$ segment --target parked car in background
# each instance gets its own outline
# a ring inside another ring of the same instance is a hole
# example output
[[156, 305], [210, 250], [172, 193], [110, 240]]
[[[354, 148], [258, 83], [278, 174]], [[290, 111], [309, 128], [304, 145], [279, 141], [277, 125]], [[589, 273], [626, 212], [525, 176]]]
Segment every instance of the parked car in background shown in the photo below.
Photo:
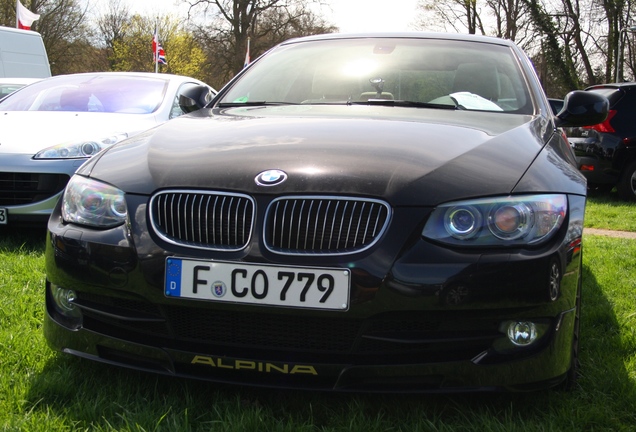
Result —
[[554, 115], [556, 115], [560, 112], [564, 105], [564, 103], [563, 99], [549, 98], [548, 97], [548, 101]]
[[184, 113], [199, 108], [211, 100], [216, 90], [193, 78], [162, 74], [105, 72], [58, 76], [42, 80], [5, 97], [0, 103], [0, 224], [45, 223], [72, 174], [90, 157], [109, 146]]
[[226, 85], [208, 107], [110, 147], [86, 163], [69, 182], [47, 225], [45, 338], [54, 349], [96, 361], [175, 376], [264, 386], [327, 390], [412, 392], [528, 390], [575, 382], [578, 353], [581, 277], [581, 240], [587, 188], [561, 127], [600, 122], [607, 114], [607, 101], [599, 95], [582, 91], [569, 94], [562, 115], [554, 117], [528, 57], [509, 40], [458, 34], [397, 33], [356, 35], [336, 34], [290, 40], [267, 52]]
[[579, 168], [587, 179], [590, 187], [609, 191], [615, 186], [620, 197], [625, 200], [636, 201], [636, 82], [626, 82], [624, 83], [595, 85], [586, 89], [586, 91], [605, 96], [609, 100], [610, 110], [607, 119], [601, 123], [581, 128], [573, 128], [568, 131], [568, 136], [576, 155]]
[[41, 79], [35, 78], [0, 78], [0, 100], [17, 90], [29, 84], [39, 81]]

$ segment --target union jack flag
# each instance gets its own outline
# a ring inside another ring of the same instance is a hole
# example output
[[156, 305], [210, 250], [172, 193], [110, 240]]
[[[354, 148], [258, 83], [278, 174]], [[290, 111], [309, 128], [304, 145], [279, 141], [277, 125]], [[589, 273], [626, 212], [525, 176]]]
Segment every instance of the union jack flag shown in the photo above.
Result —
[[158, 35], [156, 29], [154, 34], [152, 43], [153, 55], [153, 62], [160, 64], [167, 65], [166, 53], [162, 47], [161, 43], [159, 41]]

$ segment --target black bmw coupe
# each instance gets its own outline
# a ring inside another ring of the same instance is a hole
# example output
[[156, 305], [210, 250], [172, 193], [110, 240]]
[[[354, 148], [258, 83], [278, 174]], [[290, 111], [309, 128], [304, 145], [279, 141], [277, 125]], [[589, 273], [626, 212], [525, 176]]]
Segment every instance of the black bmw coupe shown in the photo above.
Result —
[[[286, 41], [260, 57], [228, 83], [209, 105], [105, 150], [88, 161], [70, 181], [48, 223], [46, 258], [46, 299], [45, 336], [52, 348], [91, 360], [180, 377], [272, 387], [365, 392], [520, 391], [572, 384], [577, 374], [583, 222], [587, 187], [560, 127], [599, 123], [607, 116], [608, 99], [590, 92], [571, 92], [555, 117], [529, 60], [515, 44], [501, 39], [463, 35], [405, 33], [395, 34], [322, 35]], [[197, 107], [198, 92], [182, 96], [182, 105]]]

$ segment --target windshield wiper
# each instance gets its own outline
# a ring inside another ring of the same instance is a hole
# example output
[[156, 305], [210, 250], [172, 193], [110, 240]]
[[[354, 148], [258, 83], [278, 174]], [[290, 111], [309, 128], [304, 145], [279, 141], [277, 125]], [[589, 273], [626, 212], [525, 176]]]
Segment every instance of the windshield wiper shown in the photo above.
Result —
[[[312, 102], [309, 104], [322, 105], [367, 105], [378, 106], [401, 107], [428, 108], [452, 110], [463, 109], [460, 105], [455, 105], [435, 103], [419, 102], [403, 100], [381, 99], [370, 99], [365, 101], [338, 101]], [[296, 103], [284, 102], [252, 101], [245, 102], [221, 102], [216, 107], [220, 108], [270, 106], [300, 105]]]
[[454, 105], [434, 103], [420, 102], [410, 101], [404, 100], [382, 99], [370, 99], [366, 101], [351, 101], [347, 104], [354, 105], [393, 106], [398, 107], [430, 108], [441, 109], [453, 110], [462, 109], [459, 105]]
[[248, 106], [252, 107], [255, 106], [270, 106], [293, 105], [298, 105], [297, 103], [283, 102], [279, 102], [257, 101], [247, 101], [245, 102], [222, 102], [217, 105], [219, 108], [234, 107]]

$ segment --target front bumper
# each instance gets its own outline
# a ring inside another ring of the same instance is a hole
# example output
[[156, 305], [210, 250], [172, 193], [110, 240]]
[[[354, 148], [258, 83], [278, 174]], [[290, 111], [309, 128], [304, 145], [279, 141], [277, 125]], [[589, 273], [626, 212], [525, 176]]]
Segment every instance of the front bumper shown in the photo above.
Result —
[[[465, 253], [422, 241], [409, 242], [408, 238], [418, 238], [422, 228], [406, 221], [424, 221], [426, 212], [415, 208], [398, 212], [385, 238], [393, 243], [340, 263], [341, 257], [331, 257], [317, 265], [332, 267], [339, 265], [354, 269], [349, 311], [320, 311], [221, 303], [165, 297], [163, 284], [165, 257], [172, 256], [149, 233], [142, 220], [144, 200], [129, 205], [138, 222], [103, 232], [62, 224], [57, 208], [49, 221], [46, 254], [47, 286], [47, 310], [44, 327], [46, 339], [53, 349], [102, 362], [174, 376], [259, 386], [345, 391], [440, 392], [488, 390], [528, 390], [558, 385], [570, 368], [576, 294], [581, 272], [580, 244], [585, 197], [570, 197], [569, 224], [565, 224], [553, 244], [534, 250]], [[505, 325], [509, 322], [536, 322], [543, 330], [538, 342], [528, 347], [516, 347], [506, 338]], [[74, 292], [74, 306], [81, 311], [78, 318], [66, 317], [54, 303], [52, 293], [57, 286]], [[559, 270], [559, 286], [556, 294], [550, 285], [550, 269], [554, 264]], [[254, 253], [234, 259], [259, 260]]]
[[544, 348], [530, 356], [501, 363], [490, 364], [484, 360], [487, 355], [467, 360], [394, 364], [369, 364], [329, 363], [319, 358], [302, 362], [281, 360], [279, 355], [270, 360], [265, 356], [232, 357], [225, 354], [226, 348], [194, 352], [137, 343], [109, 336], [85, 329], [70, 330], [59, 323], [47, 312], [44, 327], [45, 336], [52, 348], [80, 357], [112, 365], [171, 376], [254, 386], [351, 392], [416, 392], [499, 391], [527, 391], [551, 387], [563, 382], [570, 363], [569, 351], [574, 315], [574, 311], [569, 311], [559, 316], [559, 329]]

